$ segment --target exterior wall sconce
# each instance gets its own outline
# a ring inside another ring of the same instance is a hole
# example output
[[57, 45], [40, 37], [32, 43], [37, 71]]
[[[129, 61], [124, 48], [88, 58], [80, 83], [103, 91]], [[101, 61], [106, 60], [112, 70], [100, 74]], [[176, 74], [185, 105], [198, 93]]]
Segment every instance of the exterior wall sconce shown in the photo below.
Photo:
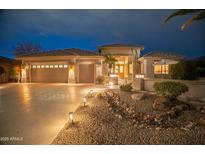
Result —
[[86, 97], [83, 98], [84, 108], [86, 105]]
[[73, 125], [74, 121], [74, 113], [73, 112], [69, 112], [69, 120]]
[[114, 84], [111, 80], [109, 83], [110, 88], [111, 87], [112, 88]]

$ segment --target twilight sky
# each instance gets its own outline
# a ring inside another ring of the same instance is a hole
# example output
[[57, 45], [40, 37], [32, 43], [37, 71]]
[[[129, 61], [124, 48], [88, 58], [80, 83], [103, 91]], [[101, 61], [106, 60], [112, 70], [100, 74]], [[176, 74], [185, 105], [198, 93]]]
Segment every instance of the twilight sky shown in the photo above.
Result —
[[120, 43], [124, 43], [139, 44], [145, 47], [143, 54], [152, 51], [167, 51], [182, 54], [190, 58], [205, 55], [205, 20], [197, 22], [192, 25], [183, 31], [180, 30], [180, 26], [189, 16], [175, 18], [165, 25], [163, 23], [164, 18], [176, 10], [0, 10], [0, 56], [13, 57], [12, 52], [13, 46], [15, 46], [17, 42], [26, 41], [34, 42], [43, 46], [44, 50], [49, 50], [63, 48], [79, 48], [92, 50], [96, 50], [97, 46], [105, 44]]

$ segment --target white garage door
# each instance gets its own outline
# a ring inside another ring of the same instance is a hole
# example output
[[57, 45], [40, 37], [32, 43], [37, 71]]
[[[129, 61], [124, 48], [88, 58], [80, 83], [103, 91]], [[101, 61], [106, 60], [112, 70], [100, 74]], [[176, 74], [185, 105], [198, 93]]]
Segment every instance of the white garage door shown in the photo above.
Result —
[[31, 71], [31, 81], [34, 82], [39, 82], [56, 83], [67, 83], [68, 81], [68, 65], [63, 65], [63, 64], [61, 65], [33, 65]]
[[79, 82], [82, 83], [94, 83], [94, 64], [80, 64], [79, 67]]

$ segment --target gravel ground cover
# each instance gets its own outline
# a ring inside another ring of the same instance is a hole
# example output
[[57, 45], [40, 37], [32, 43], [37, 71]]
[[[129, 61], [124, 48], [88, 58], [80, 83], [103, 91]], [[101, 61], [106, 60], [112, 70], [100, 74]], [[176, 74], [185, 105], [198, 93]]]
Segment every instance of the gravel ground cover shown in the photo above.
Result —
[[[111, 145], [120, 144], [124, 144], [128, 145], [132, 144], [205, 144], [205, 128], [204, 121], [205, 117], [204, 113], [197, 111], [192, 109], [183, 111], [178, 117], [171, 121], [178, 127], [159, 127], [159, 125], [151, 125], [139, 123], [134, 124], [128, 119], [123, 115], [118, 114], [110, 105], [106, 100], [99, 98], [92, 98], [88, 99], [88, 104], [86, 107], [80, 106], [74, 114], [74, 124], [69, 123], [71, 122], [66, 123], [63, 129], [59, 133], [55, 139], [54, 139], [52, 144], [78, 144], [82, 145], [87, 144], [107, 144]], [[134, 101], [130, 98], [132, 93], [121, 92], [117, 90], [113, 91], [120, 96], [120, 101], [127, 103], [127, 107], [131, 106], [135, 108], [136, 112], [142, 112], [148, 114], [155, 112], [152, 108], [152, 103], [156, 96], [151, 94], [145, 94], [145, 98], [139, 101]], [[195, 121], [204, 120], [200, 124]]]

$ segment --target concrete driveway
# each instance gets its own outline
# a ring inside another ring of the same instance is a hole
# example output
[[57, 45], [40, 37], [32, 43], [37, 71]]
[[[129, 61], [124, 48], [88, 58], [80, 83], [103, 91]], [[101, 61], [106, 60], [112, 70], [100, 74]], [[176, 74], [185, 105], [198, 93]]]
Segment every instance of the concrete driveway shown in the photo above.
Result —
[[96, 92], [105, 88], [99, 86], [93, 85], [79, 85], [57, 84], [38, 84], [12, 84], [0, 85], [0, 143], [3, 144], [49, 144], [54, 138], [58, 133], [64, 125], [68, 118], [68, 112], [75, 111], [76, 109], [82, 101], [82, 97], [86, 95], [91, 88]]

